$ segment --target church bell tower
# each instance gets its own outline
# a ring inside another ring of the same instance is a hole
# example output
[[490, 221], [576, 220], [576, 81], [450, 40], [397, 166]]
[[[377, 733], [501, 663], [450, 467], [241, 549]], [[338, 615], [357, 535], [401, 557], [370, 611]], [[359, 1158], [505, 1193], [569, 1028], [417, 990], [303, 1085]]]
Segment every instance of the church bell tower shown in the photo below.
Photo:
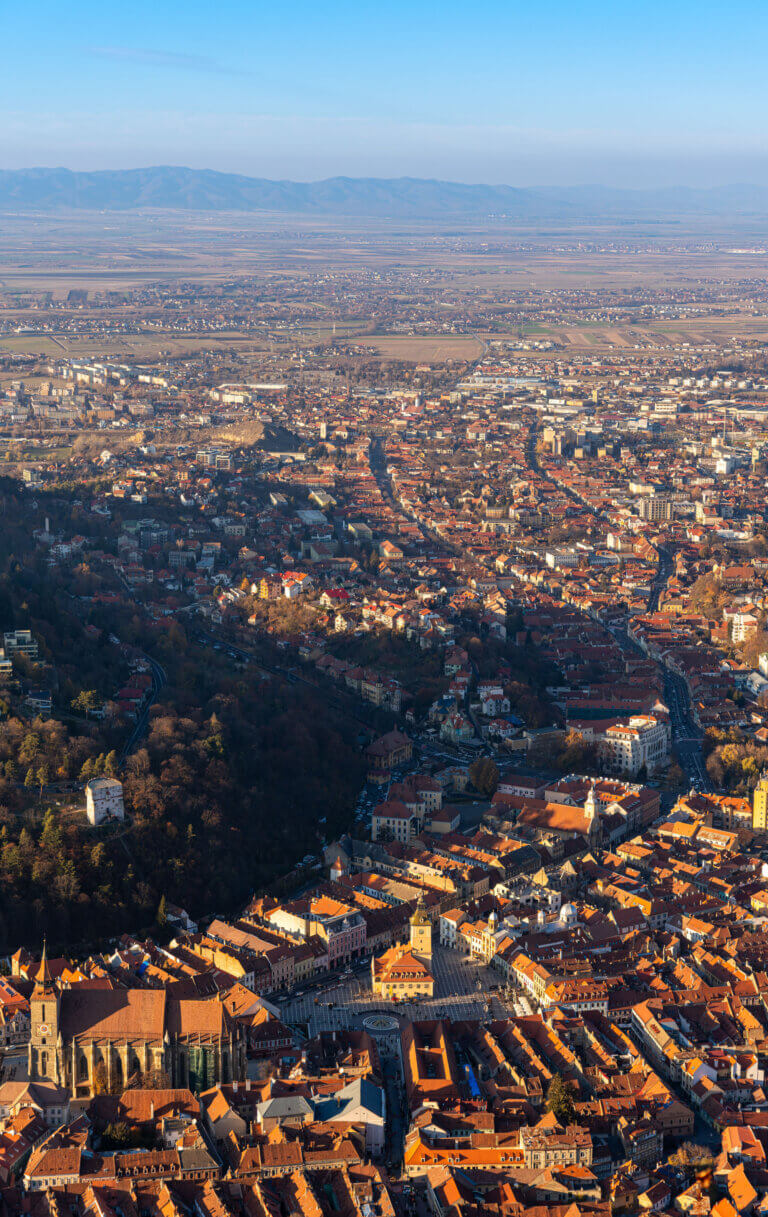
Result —
[[60, 996], [51, 975], [47, 959], [47, 950], [44, 944], [40, 966], [36, 975], [34, 988], [30, 1000], [31, 1031], [29, 1049], [29, 1081], [45, 1081], [60, 1085], [61, 1080], [58, 1050], [60, 1033]]

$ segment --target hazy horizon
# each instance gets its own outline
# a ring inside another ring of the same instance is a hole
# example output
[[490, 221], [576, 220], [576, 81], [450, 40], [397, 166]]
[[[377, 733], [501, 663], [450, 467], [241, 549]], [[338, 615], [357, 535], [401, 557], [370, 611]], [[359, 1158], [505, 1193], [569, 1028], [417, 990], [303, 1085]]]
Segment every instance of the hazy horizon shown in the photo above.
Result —
[[315, 181], [334, 176], [435, 178], [456, 182], [529, 186], [600, 184], [619, 187], [710, 186], [744, 182], [768, 185], [768, 141], [762, 121], [768, 93], [761, 57], [768, 16], [763, 5], [736, 0], [725, 23], [721, 4], [651, 0], [638, 12], [596, 0], [578, 6], [555, 0], [543, 12], [494, 0], [479, 0], [470, 10], [453, 0], [392, 3], [372, 11], [343, 0], [321, 9], [302, 0], [292, 6], [290, 25], [277, 8], [228, 0], [213, 14], [207, 5], [169, 0], [160, 6], [140, 0], [128, 10], [80, 0], [62, 24], [60, 9], [45, 0], [33, 10], [16, 6], [4, 16], [5, 71], [0, 87], [4, 118], [0, 139], [0, 166], [63, 166], [82, 171], [180, 165], [275, 179]]
[[733, 186], [768, 186], [768, 156], [719, 157], [714, 168], [711, 156], [687, 160], [678, 154], [665, 158], [631, 159], [561, 155], [547, 158], [519, 155], [511, 171], [465, 165], [462, 172], [451, 157], [444, 160], [434, 146], [422, 144], [418, 159], [401, 154], [396, 157], [382, 149], [375, 157], [351, 150], [335, 153], [269, 153], [257, 158], [226, 156], [212, 151], [209, 157], [181, 155], [181, 149], [168, 147], [166, 156], [119, 155], [106, 148], [62, 159], [59, 148], [34, 158], [7, 151], [8, 135], [0, 141], [5, 153], [0, 159], [0, 170], [64, 169], [72, 172], [119, 171], [155, 168], [182, 168], [282, 181], [310, 183], [338, 177], [380, 179], [408, 178], [449, 182], [465, 185], [506, 186], [527, 189], [550, 187], [600, 187], [635, 190], [686, 187], [704, 189]]
[[448, 185], [519, 189], [528, 191], [561, 189], [571, 191], [592, 189], [599, 190], [653, 191], [672, 190], [768, 189], [768, 163], [764, 181], [755, 173], [751, 178], [731, 176], [718, 180], [685, 181], [671, 174], [668, 181], [647, 181], [629, 184], [594, 177], [568, 181], [560, 179], [550, 181], [534, 178], [519, 181], [474, 177], [442, 176], [437, 174], [399, 173], [331, 173], [308, 175], [279, 175], [208, 164], [197, 165], [187, 162], [156, 162], [108, 164], [74, 164], [56, 163], [0, 164], [0, 173], [44, 173], [61, 172], [77, 174], [146, 172], [159, 170], [186, 171], [203, 174], [208, 172], [250, 179], [304, 185], [311, 185], [333, 180], [397, 182], [404, 181], [434, 182]]

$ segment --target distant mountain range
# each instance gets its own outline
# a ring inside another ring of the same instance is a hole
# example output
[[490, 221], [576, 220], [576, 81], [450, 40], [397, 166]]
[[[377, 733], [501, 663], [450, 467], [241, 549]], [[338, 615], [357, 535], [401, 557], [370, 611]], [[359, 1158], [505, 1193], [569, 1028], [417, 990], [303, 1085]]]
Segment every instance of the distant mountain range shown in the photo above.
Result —
[[205, 170], [161, 166], [134, 170], [81, 172], [59, 169], [0, 170], [0, 210], [19, 211], [176, 209], [192, 211], [258, 211], [288, 214], [432, 219], [506, 217], [513, 220], [572, 221], [669, 218], [676, 216], [768, 216], [768, 187], [737, 185], [704, 189], [678, 187], [642, 190], [630, 190], [599, 186], [522, 188], [507, 186], [477, 185], [409, 178], [388, 179], [336, 177], [316, 182], [275, 181]]

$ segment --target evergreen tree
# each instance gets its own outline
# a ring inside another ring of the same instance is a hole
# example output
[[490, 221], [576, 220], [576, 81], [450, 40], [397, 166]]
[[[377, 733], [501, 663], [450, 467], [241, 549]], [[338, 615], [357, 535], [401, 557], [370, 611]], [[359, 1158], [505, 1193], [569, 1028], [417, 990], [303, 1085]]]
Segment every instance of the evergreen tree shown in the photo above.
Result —
[[576, 1121], [576, 1115], [572, 1092], [569, 1084], [566, 1083], [561, 1074], [555, 1073], [552, 1078], [547, 1094], [546, 1107], [556, 1118], [561, 1125], [566, 1126]]

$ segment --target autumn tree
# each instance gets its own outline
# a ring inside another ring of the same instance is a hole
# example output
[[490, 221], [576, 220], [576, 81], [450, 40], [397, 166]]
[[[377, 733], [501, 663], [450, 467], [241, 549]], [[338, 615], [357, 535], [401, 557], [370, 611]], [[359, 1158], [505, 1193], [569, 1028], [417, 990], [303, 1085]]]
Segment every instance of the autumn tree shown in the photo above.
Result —
[[562, 770], [569, 773], [594, 768], [596, 763], [596, 749], [594, 744], [586, 740], [583, 735], [574, 729], [567, 732], [562, 750], [557, 757], [557, 766]]
[[134, 1083], [135, 1088], [147, 1090], [163, 1090], [171, 1088], [171, 1079], [169, 1074], [165, 1071], [159, 1068], [153, 1068], [144, 1072], [139, 1072], [136, 1076]]
[[692, 611], [698, 612], [709, 618], [719, 619], [723, 608], [728, 598], [715, 574], [706, 574], [701, 576], [694, 582], [689, 591], [689, 605]]
[[86, 715], [96, 710], [101, 706], [102, 702], [101, 698], [96, 690], [82, 690], [71, 702], [72, 709]]
[[468, 771], [471, 782], [478, 791], [488, 799], [497, 791], [499, 780], [499, 773], [498, 768], [493, 760], [487, 757], [482, 757], [472, 762]]
[[111, 1122], [107, 1124], [102, 1135], [102, 1144], [104, 1148], [117, 1150], [121, 1150], [135, 1146], [141, 1141], [137, 1130], [130, 1128], [125, 1121]]
[[695, 1142], [687, 1141], [681, 1144], [675, 1152], [671, 1155], [669, 1160], [671, 1164], [686, 1167], [701, 1167], [711, 1164], [713, 1160], [712, 1151], [706, 1146]]
[[106, 1067], [103, 1061], [99, 1061], [94, 1072], [93, 1086], [95, 1095], [103, 1095], [109, 1093], [109, 1088], [108, 1077]]
[[673, 761], [670, 765], [667, 774], [667, 781], [670, 786], [675, 787], [683, 785], [686, 780], [686, 775], [684, 771], [677, 761]]

